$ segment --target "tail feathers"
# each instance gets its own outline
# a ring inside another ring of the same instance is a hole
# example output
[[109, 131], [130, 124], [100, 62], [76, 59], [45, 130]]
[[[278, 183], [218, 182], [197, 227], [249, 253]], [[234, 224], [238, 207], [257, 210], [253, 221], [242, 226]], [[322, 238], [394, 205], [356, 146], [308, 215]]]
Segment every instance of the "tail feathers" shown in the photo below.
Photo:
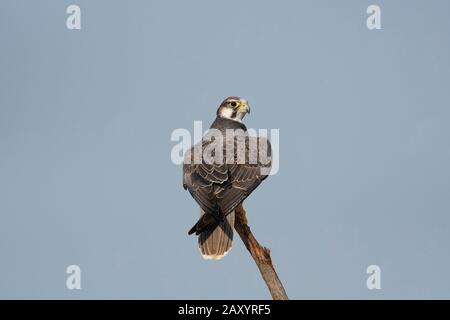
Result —
[[233, 244], [234, 211], [232, 211], [227, 217], [220, 222], [215, 228], [202, 232], [198, 238], [198, 244], [200, 251], [204, 259], [211, 260], [218, 260], [222, 258], [230, 251]]
[[[213, 227], [209, 228], [203, 232], [200, 233], [198, 240], [199, 245], [199, 249], [203, 257], [204, 258], [210, 260], [218, 260], [225, 256], [232, 248], [233, 232], [234, 228], [235, 214], [233, 210], [231, 213], [226, 216], [226, 218], [219, 222]], [[205, 216], [201, 210], [202, 217]]]

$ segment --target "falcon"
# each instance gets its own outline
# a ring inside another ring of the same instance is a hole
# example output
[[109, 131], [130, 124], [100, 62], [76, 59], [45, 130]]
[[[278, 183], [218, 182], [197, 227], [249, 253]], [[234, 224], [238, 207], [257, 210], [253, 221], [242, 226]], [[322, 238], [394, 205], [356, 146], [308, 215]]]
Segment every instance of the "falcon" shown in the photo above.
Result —
[[[201, 141], [187, 151], [185, 155], [183, 167], [183, 187], [188, 191], [198, 204], [200, 208], [200, 218], [187, 233], [198, 235], [198, 243], [201, 254], [205, 259], [218, 260], [225, 256], [232, 247], [233, 234], [235, 217], [235, 211], [260, 183], [268, 176], [271, 166], [271, 147], [269, 141], [263, 137], [257, 137], [249, 135], [243, 121], [244, 116], [251, 111], [247, 100], [232, 96], [225, 99], [220, 105], [216, 113], [216, 118]], [[209, 150], [211, 157], [206, 156]]]

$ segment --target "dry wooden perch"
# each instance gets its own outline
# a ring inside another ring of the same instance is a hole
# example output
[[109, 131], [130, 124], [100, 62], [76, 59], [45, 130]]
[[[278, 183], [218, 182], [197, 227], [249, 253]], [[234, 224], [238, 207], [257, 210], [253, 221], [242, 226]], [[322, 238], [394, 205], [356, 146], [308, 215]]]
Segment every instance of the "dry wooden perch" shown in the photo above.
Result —
[[276, 272], [271, 259], [269, 249], [261, 246], [253, 235], [248, 225], [244, 209], [242, 204], [235, 209], [235, 229], [239, 235], [256, 263], [265, 282], [274, 300], [288, 300], [288, 297], [280, 280]]

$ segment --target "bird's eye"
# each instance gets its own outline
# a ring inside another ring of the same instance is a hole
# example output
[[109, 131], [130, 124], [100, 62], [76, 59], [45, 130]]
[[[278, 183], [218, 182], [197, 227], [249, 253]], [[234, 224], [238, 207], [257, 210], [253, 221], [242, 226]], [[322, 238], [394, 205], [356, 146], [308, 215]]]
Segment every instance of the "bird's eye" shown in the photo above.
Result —
[[234, 101], [229, 104], [233, 107], [236, 107], [237, 105], [238, 104]]

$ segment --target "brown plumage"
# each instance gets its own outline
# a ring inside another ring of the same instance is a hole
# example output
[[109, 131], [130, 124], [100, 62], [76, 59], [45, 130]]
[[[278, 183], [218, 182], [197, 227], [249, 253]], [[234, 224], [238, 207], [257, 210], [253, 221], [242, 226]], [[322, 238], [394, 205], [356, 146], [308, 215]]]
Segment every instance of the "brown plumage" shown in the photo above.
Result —
[[[234, 209], [266, 178], [271, 165], [271, 152], [270, 143], [264, 138], [251, 137], [247, 134], [247, 130], [242, 119], [249, 109], [246, 101], [237, 97], [229, 97], [222, 102], [217, 112], [217, 117], [209, 129], [217, 129], [225, 138], [227, 129], [235, 129], [235, 135], [230, 139], [224, 139], [222, 157], [218, 156], [217, 162], [209, 163], [204, 159], [198, 164], [194, 163], [194, 150], [204, 151], [211, 147], [215, 130], [210, 130], [197, 145], [193, 147], [186, 153], [183, 168], [183, 185], [197, 202], [201, 209], [201, 217], [193, 227], [189, 230], [189, 234], [199, 235], [199, 245], [202, 255], [209, 259], [220, 259], [231, 249], [232, 243], [234, 220]], [[245, 150], [241, 155], [245, 154], [245, 161], [239, 157], [238, 152], [241, 141], [245, 143]], [[267, 154], [268, 159], [267, 163], [261, 162], [258, 155]], [[230, 159], [225, 158], [229, 147], [233, 147], [233, 153]], [[250, 159], [257, 159], [257, 163], [251, 163]]]

